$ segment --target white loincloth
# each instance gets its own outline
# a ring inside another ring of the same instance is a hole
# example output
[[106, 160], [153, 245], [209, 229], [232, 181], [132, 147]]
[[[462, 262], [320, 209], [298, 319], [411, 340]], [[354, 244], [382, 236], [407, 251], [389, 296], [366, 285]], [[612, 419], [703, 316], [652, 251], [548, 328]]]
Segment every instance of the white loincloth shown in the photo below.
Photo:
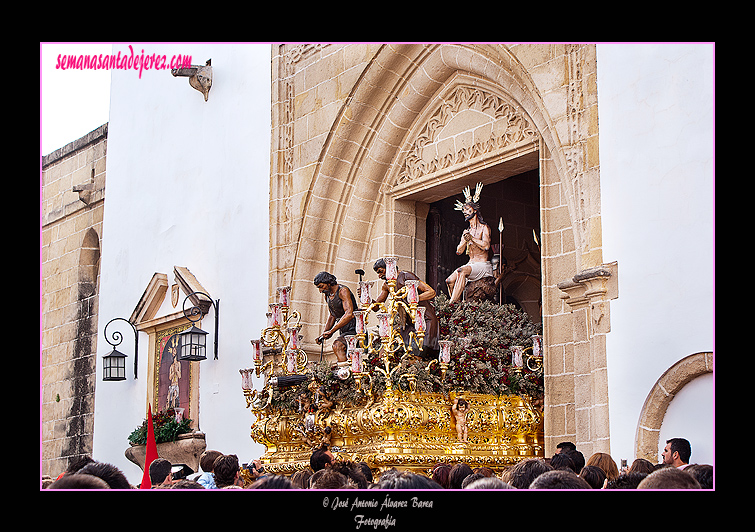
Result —
[[488, 261], [484, 262], [471, 262], [466, 265], [471, 266], [471, 271], [467, 278], [467, 282], [474, 281], [478, 280], [484, 277], [493, 276], [493, 268], [491, 262]]

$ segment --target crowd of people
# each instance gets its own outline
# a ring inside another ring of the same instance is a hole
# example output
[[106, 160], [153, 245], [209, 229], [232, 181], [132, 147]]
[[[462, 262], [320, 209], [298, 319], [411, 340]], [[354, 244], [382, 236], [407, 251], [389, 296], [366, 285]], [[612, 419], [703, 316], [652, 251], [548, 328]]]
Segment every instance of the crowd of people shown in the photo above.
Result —
[[[149, 465], [150, 489], [301, 489], [324, 490], [367, 489], [391, 490], [400, 489], [484, 489], [590, 490], [596, 489], [713, 489], [713, 466], [708, 464], [690, 464], [691, 448], [687, 439], [674, 438], [667, 441], [659, 465], [638, 457], [630, 466], [619, 468], [609, 454], [598, 452], [586, 458], [572, 442], [562, 442], [557, 447], [557, 451], [550, 459], [532, 458], [523, 460], [498, 473], [487, 467], [473, 468], [465, 463], [438, 463], [428, 475], [394, 468], [384, 471], [375, 479], [369, 464], [337, 459], [325, 444], [311, 454], [309, 467], [289, 476], [268, 473], [259, 460], [241, 465], [237, 455], [208, 450], [203, 453], [199, 463], [201, 471], [194, 473], [188, 468], [177, 468], [166, 459], [158, 458]], [[143, 487], [130, 485], [124, 474], [115, 466], [87, 457], [71, 464], [67, 470], [55, 479], [43, 479], [43, 489], [134, 489]]]

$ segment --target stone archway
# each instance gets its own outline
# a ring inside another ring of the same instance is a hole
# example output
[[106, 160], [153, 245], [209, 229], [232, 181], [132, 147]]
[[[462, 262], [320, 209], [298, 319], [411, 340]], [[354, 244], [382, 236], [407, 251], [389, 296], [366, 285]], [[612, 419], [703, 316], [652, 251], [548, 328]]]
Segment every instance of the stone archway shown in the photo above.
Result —
[[[271, 295], [279, 285], [292, 284], [292, 304], [301, 312], [303, 325], [319, 330], [327, 312], [311, 280], [319, 271], [328, 270], [345, 282], [356, 279], [354, 271], [389, 253], [417, 268], [424, 262], [417, 241], [423, 237], [428, 201], [456, 194], [472, 181], [485, 179], [485, 171], [493, 167], [513, 170], [523, 163], [540, 170], [541, 235], [543, 270], [543, 311], [546, 358], [546, 442], [569, 438], [580, 443], [587, 453], [608, 447], [607, 396], [604, 335], [608, 329], [607, 286], [615, 284], [615, 269], [602, 266], [597, 148], [597, 110], [594, 92], [594, 45], [537, 46], [396, 44], [376, 46], [350, 44], [349, 52], [371, 52], [353, 86], [338, 87], [349, 94], [330, 104], [329, 128], [322, 127], [316, 158], [295, 162], [307, 142], [296, 142], [296, 108], [310, 96], [297, 93], [297, 73], [315, 69], [338, 71], [327, 59], [339, 53], [322, 45], [303, 45], [286, 53], [284, 76], [280, 75], [279, 100], [284, 102], [280, 127], [281, 151], [271, 187], [271, 217], [286, 220], [271, 232]], [[320, 353], [310, 333], [303, 343], [306, 350]]]
[[654, 463], [658, 460], [659, 438], [661, 427], [667, 410], [672, 400], [681, 390], [687, 384], [698, 377], [713, 372], [713, 352], [699, 352], [688, 356], [682, 359], [669, 368], [656, 382], [647, 396], [643, 406], [638, 424], [635, 442], [636, 446], [636, 458], [644, 458]]

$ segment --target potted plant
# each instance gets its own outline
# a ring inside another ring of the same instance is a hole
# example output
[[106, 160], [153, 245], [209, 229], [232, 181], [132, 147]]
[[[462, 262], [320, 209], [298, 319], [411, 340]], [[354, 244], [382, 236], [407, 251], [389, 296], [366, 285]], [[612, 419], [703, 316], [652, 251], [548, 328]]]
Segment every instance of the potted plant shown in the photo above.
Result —
[[[187, 465], [196, 472], [199, 467], [199, 457], [206, 448], [205, 435], [191, 428], [192, 419], [184, 419], [172, 407], [152, 414], [153, 429], [159, 457], [164, 458], [175, 464], [181, 463]], [[125, 454], [128, 459], [143, 469], [146, 456], [146, 448], [148, 425], [148, 421], [146, 418], [128, 437], [130, 447], [126, 450]]]

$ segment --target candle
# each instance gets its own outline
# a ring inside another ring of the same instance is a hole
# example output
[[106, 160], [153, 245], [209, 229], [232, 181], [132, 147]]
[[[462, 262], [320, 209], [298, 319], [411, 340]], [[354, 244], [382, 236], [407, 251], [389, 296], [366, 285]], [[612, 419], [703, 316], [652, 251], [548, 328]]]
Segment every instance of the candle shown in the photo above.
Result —
[[290, 306], [290, 296], [291, 286], [284, 286], [282, 287], [278, 287], [277, 290], [279, 298], [279, 304], [286, 307]]
[[450, 363], [451, 355], [451, 347], [453, 342], [449, 340], [440, 340], [439, 343], [441, 348], [439, 358], [440, 362], [445, 364]]
[[405, 284], [407, 290], [406, 295], [408, 304], [414, 304], [418, 303], [419, 297], [418, 287], [419, 281], [417, 280], [407, 280]]
[[364, 334], [365, 326], [365, 312], [357, 310], [353, 312], [356, 322], [356, 334], [359, 335]]
[[252, 369], [241, 369], [240, 372], [242, 379], [242, 388], [244, 391], [248, 391], [252, 389], [252, 379], [251, 375]]
[[296, 369], [296, 351], [292, 350], [288, 350], [286, 355], [287, 369], [288, 373], [294, 373]]
[[390, 313], [378, 313], [377, 316], [379, 324], [379, 333], [381, 337], [386, 338], [390, 336]]
[[414, 322], [415, 331], [419, 333], [420, 332], [424, 333], [426, 331], [425, 312], [425, 307], [420, 306], [416, 308], [416, 316]]
[[360, 281], [359, 283], [360, 291], [359, 289], [360, 302], [361, 306], [365, 307], [371, 304], [372, 300], [371, 293], [371, 286], [375, 281]]
[[262, 343], [261, 338], [257, 340], [252, 340], [251, 342], [253, 346], [253, 360], [256, 362], [262, 362]]
[[344, 337], [347, 343], [347, 350], [350, 349], [356, 349], [357, 347], [357, 339], [356, 335], [345, 335]]
[[385, 271], [386, 280], [396, 280], [398, 274], [397, 265], [397, 257], [385, 257], [384, 260], [386, 264], [386, 273]]
[[512, 354], [512, 361], [514, 365], [520, 369], [523, 365], [523, 346], [511, 346]]
[[266, 313], [267, 321], [267, 326], [268, 328], [273, 327], [273, 317], [272, 312], [268, 312]]

